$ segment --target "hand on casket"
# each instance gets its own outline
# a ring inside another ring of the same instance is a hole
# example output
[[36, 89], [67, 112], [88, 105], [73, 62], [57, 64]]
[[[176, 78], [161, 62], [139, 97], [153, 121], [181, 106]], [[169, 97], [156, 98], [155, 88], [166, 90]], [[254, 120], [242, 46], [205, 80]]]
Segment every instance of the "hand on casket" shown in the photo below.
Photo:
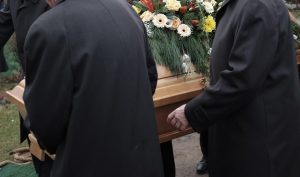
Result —
[[182, 131], [186, 130], [189, 126], [189, 123], [186, 117], [185, 112], [185, 106], [186, 106], [185, 104], [181, 106], [168, 115], [167, 122], [177, 129], [181, 131]]

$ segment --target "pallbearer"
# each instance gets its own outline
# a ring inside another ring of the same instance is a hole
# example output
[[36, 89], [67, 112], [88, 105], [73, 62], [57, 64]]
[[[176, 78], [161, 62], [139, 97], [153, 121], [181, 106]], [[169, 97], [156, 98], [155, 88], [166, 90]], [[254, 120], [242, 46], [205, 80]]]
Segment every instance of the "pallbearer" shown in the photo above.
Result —
[[25, 105], [28, 112], [28, 124], [39, 141], [40, 145], [50, 153], [57, 153], [51, 173], [52, 177], [163, 177], [162, 165], [153, 106], [152, 95], [156, 86], [157, 75], [155, 63], [149, 50], [145, 30], [142, 22], [126, 1], [116, 0], [49, 0], [48, 2], [53, 8], [39, 18], [32, 26], [27, 37], [25, 46], [26, 58], [26, 86], [24, 96]]
[[224, 0], [222, 6], [217, 15], [217, 29], [213, 45], [211, 61], [211, 85], [196, 98], [179, 108], [169, 115], [168, 121], [176, 127], [182, 130], [189, 124], [197, 131], [209, 129], [209, 137], [208, 141], [209, 147], [209, 177], [300, 177], [300, 172], [299, 168], [300, 160], [300, 90], [296, 65], [294, 44], [288, 12], [282, 0]]

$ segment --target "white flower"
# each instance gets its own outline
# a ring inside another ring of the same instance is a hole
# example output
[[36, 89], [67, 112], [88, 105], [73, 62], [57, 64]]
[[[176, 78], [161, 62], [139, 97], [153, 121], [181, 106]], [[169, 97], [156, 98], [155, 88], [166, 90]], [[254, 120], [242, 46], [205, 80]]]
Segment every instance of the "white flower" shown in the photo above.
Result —
[[188, 25], [184, 24], [182, 24], [178, 26], [177, 30], [178, 34], [182, 37], [187, 37], [191, 35], [191, 29]]
[[214, 6], [218, 3], [214, 0], [212, 0], [210, 1], [213, 6]]
[[168, 18], [163, 14], [158, 14], [154, 15], [154, 16], [152, 21], [155, 26], [159, 28], [161, 28], [165, 27], [168, 21]]
[[214, 0], [205, 0], [205, 2], [207, 2], [211, 3], [213, 7], [218, 3]]
[[295, 40], [299, 39], [298, 38], [297, 35], [293, 34], [294, 41]]
[[165, 6], [168, 10], [173, 11], [178, 11], [180, 9], [181, 5], [180, 1], [176, 0], [166, 0], [166, 5]]
[[206, 12], [210, 14], [214, 12], [214, 8], [212, 4], [212, 3], [206, 1], [202, 3], [204, 4], [203, 5], [206, 11]]
[[143, 14], [142, 13], [140, 17], [144, 23], [145, 22], [151, 21], [154, 15], [154, 14], [149, 11], [145, 11]]
[[211, 55], [212, 51], [212, 49], [211, 47], [208, 51], [208, 55]]

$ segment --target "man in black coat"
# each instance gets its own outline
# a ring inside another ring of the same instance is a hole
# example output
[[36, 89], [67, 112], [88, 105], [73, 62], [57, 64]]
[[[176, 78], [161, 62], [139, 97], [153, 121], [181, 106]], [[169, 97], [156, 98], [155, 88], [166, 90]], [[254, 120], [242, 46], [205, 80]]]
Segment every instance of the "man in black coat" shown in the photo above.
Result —
[[[42, 13], [46, 11], [48, 7], [47, 3], [43, 0], [6, 0], [8, 1], [1, 0], [0, 21], [0, 45], [1, 51], [8, 40], [15, 31], [16, 37], [18, 55], [23, 69], [25, 64], [24, 61], [24, 57], [23, 48], [26, 35], [30, 26]], [[0, 63], [2, 63], [0, 69], [5, 70], [6, 63], [2, 51], [0, 57]]]
[[[18, 55], [23, 71], [25, 66], [24, 60], [24, 56], [23, 47], [26, 35], [31, 24], [43, 13], [48, 9], [47, 3], [43, 0], [1, 0], [0, 3], [0, 49], [1, 47], [0, 54], [0, 72], [3, 72], [7, 70], [7, 65], [3, 53], [3, 48], [6, 43], [13, 33], [15, 32], [17, 45]], [[41, 162], [33, 156], [33, 160], [36, 170], [40, 177], [48, 177], [50, 174], [50, 170], [53, 161], [47, 158], [45, 162]], [[28, 135], [28, 131], [23, 125], [23, 120], [24, 119], [20, 118], [20, 123], [21, 143], [26, 139]]]
[[172, 112], [168, 117], [168, 121], [179, 129], [184, 129], [190, 124], [197, 132], [209, 128], [209, 169], [210, 177], [300, 177], [299, 167], [300, 161], [300, 89], [297, 72], [294, 44], [288, 12], [282, 0], [225, 0], [217, 15], [217, 29], [212, 49], [211, 64], [211, 85], [196, 98]]
[[163, 172], [152, 97], [156, 85], [157, 77], [156, 66], [148, 46], [147, 37], [143, 23], [128, 3], [122, 0], [52, 0], [48, 2], [54, 7], [42, 15], [30, 28], [25, 44], [26, 68], [26, 85], [24, 95], [24, 100], [28, 115], [28, 124], [39, 141], [40, 145], [51, 153], [55, 153], [56, 157], [51, 173], [51, 177], [95, 177], [99, 176], [110, 177], [163, 177]]

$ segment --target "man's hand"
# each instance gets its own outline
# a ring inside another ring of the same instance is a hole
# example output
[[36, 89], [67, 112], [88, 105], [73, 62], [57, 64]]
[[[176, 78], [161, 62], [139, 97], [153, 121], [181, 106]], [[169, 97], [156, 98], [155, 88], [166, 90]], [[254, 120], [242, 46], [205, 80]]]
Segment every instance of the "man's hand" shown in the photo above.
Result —
[[181, 106], [168, 115], [167, 122], [177, 129], [182, 131], [188, 128], [189, 127], [189, 123], [186, 117], [185, 112], [184, 113], [185, 107], [187, 105], [183, 105]]

